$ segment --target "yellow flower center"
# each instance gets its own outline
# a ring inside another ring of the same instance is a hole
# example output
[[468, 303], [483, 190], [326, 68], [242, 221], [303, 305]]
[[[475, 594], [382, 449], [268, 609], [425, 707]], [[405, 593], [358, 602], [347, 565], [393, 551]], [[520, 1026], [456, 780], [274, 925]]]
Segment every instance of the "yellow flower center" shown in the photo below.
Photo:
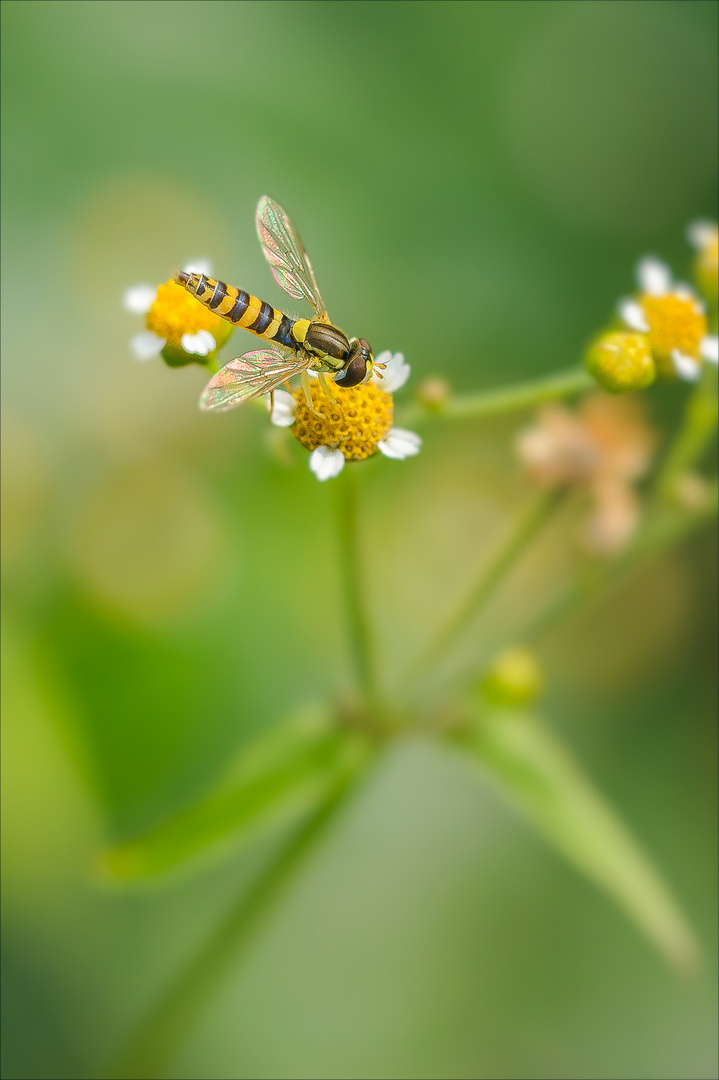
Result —
[[700, 344], [707, 331], [707, 322], [700, 305], [693, 297], [673, 294], [658, 296], [646, 294], [640, 297], [640, 302], [650, 328], [648, 334], [651, 349], [655, 360], [665, 373], [674, 373], [671, 357], [671, 352], [676, 349], [682, 353], [695, 359], [700, 360]]
[[293, 393], [297, 405], [296, 418], [292, 431], [299, 442], [310, 451], [322, 446], [341, 450], [346, 460], [361, 460], [371, 456], [377, 451], [377, 443], [386, 437], [392, 425], [393, 409], [393, 396], [370, 382], [356, 387], [342, 389], [332, 382], [332, 389], [341, 406], [341, 410], [327, 397], [317, 380], [311, 380], [311, 390], [314, 407], [322, 416], [315, 416], [308, 407], [301, 387]]
[[173, 281], [169, 281], [158, 288], [156, 298], [146, 317], [146, 327], [165, 340], [171, 345], [179, 346], [181, 337], [185, 334], [193, 334], [202, 329], [209, 331], [215, 339], [219, 348], [229, 337], [233, 329], [232, 325], [217, 316], [182, 287]]

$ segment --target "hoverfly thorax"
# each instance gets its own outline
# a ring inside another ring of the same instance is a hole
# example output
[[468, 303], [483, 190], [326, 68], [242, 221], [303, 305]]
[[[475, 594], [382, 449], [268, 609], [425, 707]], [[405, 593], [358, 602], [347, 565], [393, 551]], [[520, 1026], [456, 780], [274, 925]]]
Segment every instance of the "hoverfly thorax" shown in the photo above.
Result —
[[354, 387], [364, 382], [372, 371], [373, 363], [373, 357], [371, 347], [365, 339], [352, 338], [349, 343], [349, 357], [342, 371], [335, 376], [335, 383], [344, 388]]
[[[350, 355], [350, 343], [344, 332], [331, 324], [313, 320], [308, 326], [304, 341], [305, 348], [322, 358], [328, 357], [338, 361], [347, 361]], [[333, 368], [340, 365], [331, 365]]]

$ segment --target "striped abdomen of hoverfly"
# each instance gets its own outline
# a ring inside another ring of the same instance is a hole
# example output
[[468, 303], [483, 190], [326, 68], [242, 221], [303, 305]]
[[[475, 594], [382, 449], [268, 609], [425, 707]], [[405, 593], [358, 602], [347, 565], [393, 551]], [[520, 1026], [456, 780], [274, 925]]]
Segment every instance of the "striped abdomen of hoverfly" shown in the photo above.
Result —
[[271, 305], [244, 291], [202, 274], [180, 271], [175, 277], [176, 283], [182, 286], [218, 316], [263, 338], [298, 351], [298, 341], [292, 334], [292, 329], [296, 321]]
[[176, 283], [182, 286], [218, 316], [263, 338], [298, 352], [310, 353], [327, 361], [326, 370], [340, 371], [350, 356], [350, 343], [344, 332], [327, 323], [302, 319], [293, 319], [271, 305], [243, 291], [202, 274], [179, 271], [175, 277]]

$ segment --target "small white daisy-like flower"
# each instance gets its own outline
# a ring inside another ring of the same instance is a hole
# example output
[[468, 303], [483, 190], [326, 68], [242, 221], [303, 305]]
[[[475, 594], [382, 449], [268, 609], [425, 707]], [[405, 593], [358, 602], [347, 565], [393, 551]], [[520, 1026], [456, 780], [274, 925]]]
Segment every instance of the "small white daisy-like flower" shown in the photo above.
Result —
[[[220, 318], [199, 302], [189, 293], [171, 280], [156, 288], [146, 284], [133, 286], [126, 291], [123, 300], [124, 307], [133, 314], [145, 316], [145, 329], [130, 339], [130, 348], [138, 360], [145, 361], [161, 355], [170, 366], [181, 366], [193, 362], [203, 362], [214, 357], [219, 348], [227, 341], [233, 330], [232, 324]], [[184, 267], [187, 272], [210, 273], [210, 263], [203, 260], [197, 260]]]
[[392, 354], [388, 351], [377, 356], [376, 363], [385, 365], [382, 378], [377, 378], [375, 372], [367, 383], [344, 389], [338, 385], [332, 386], [340, 407], [326, 396], [317, 379], [310, 383], [315, 413], [309, 409], [302, 388], [291, 394], [281, 390], [274, 391], [270, 422], [279, 427], [292, 427], [294, 437], [311, 452], [309, 463], [311, 471], [321, 481], [336, 477], [342, 470], [346, 461], [363, 460], [379, 452], [389, 458], [400, 460], [419, 454], [422, 439], [414, 433], [392, 426], [393, 404], [392, 393], [407, 382], [411, 370], [401, 354]]
[[711, 360], [716, 353], [716, 338], [707, 334], [707, 322], [703, 305], [688, 285], [674, 282], [669, 268], [655, 256], [647, 256], [640, 261], [637, 268], [637, 278], [641, 292], [639, 296], [622, 300], [619, 305], [620, 315], [628, 329], [647, 335], [652, 355], [658, 369], [664, 375], [675, 375], [685, 380], [694, 381], [699, 377], [702, 360]]

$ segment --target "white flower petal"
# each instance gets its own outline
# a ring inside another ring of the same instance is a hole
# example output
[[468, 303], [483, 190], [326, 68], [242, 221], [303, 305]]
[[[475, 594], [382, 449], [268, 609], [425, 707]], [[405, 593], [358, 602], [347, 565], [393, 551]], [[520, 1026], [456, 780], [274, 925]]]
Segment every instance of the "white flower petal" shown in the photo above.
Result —
[[687, 282], [678, 282], [674, 284], [672, 291], [672, 295], [684, 300], [695, 300], [695, 307], [701, 312], [701, 305], [696, 299], [693, 288]]
[[393, 355], [390, 350], [384, 350], [374, 358], [375, 369], [370, 381], [376, 385], [382, 385], [383, 381], [380, 377], [376, 369], [376, 366], [382, 364], [386, 365], [390, 364], [393, 358]]
[[387, 393], [394, 393], [406, 383], [410, 375], [411, 367], [405, 362], [402, 352], [393, 355], [384, 351], [376, 360], [387, 365], [381, 372], [373, 372], [372, 381]]
[[204, 329], [200, 329], [194, 334], [187, 333], [182, 335], [180, 343], [185, 352], [192, 355], [206, 356], [216, 348], [216, 342], [214, 336], [208, 331]]
[[188, 273], [194, 273], [208, 275], [212, 274], [212, 267], [210, 261], [206, 259], [197, 259], [189, 262], [183, 266], [183, 270]]
[[[296, 416], [296, 402], [294, 397], [286, 391], [280, 389], [274, 391], [273, 397], [274, 403], [270, 416], [271, 423], [276, 426], [281, 427], [289, 427], [295, 422]], [[267, 406], [269, 411], [270, 405], [270, 395], [267, 395]]]
[[650, 295], [661, 296], [666, 295], [672, 291], [672, 278], [670, 268], [655, 256], [648, 256], [639, 261], [637, 268], [637, 279], [642, 291]]
[[701, 250], [709, 245], [714, 241], [717, 231], [717, 224], [708, 220], [697, 220], [689, 224], [686, 234], [688, 243], [696, 249]]
[[319, 481], [323, 481], [338, 476], [345, 464], [344, 454], [338, 449], [333, 450], [325, 446], [319, 446], [310, 454], [309, 467]]
[[719, 339], [715, 334], [704, 338], [700, 344], [701, 356], [707, 361], [715, 365], [719, 364]]
[[386, 457], [401, 460], [419, 453], [422, 442], [421, 438], [413, 432], [393, 427], [388, 433], [386, 439], [377, 443], [378, 448]]
[[134, 314], [141, 315], [147, 314], [155, 301], [157, 294], [157, 289], [152, 286], [143, 284], [128, 288], [123, 297], [123, 307]]
[[147, 361], [159, 355], [166, 343], [166, 339], [160, 337], [150, 330], [146, 330], [139, 333], [130, 339], [130, 347], [137, 360], [142, 361]]
[[643, 309], [639, 302], [631, 299], [625, 299], [620, 301], [618, 308], [620, 316], [626, 325], [632, 330], [647, 333], [650, 328]]
[[671, 358], [676, 372], [679, 377], [685, 381], [693, 382], [698, 380], [701, 372], [701, 364], [694, 358], [682, 353], [679, 349], [674, 349], [671, 353]]

